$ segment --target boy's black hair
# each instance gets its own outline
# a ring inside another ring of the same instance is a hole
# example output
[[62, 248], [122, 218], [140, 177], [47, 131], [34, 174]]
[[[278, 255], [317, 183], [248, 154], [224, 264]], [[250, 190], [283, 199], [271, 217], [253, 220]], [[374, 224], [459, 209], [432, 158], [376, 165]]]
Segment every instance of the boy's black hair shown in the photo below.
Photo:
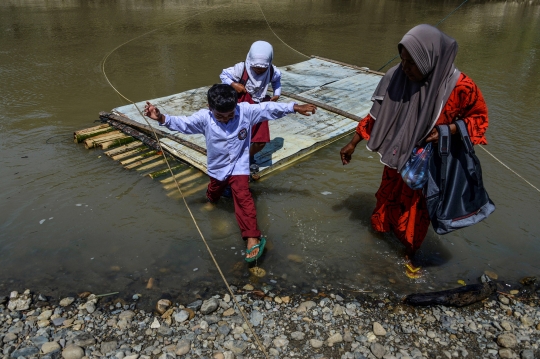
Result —
[[238, 95], [236, 91], [232, 86], [225, 84], [215, 84], [208, 90], [207, 97], [208, 103], [210, 108], [219, 112], [227, 112], [231, 111], [236, 108], [237, 103]]

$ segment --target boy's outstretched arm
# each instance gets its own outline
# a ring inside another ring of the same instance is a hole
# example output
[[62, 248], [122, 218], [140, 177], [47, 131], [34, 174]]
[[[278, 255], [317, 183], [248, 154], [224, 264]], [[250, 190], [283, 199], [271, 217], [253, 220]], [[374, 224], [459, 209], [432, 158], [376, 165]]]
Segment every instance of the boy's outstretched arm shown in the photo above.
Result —
[[310, 116], [311, 114], [315, 114], [317, 108], [316, 106], [311, 104], [307, 104], [301, 105], [295, 104], [293, 108], [296, 113], [299, 113], [306, 116]]

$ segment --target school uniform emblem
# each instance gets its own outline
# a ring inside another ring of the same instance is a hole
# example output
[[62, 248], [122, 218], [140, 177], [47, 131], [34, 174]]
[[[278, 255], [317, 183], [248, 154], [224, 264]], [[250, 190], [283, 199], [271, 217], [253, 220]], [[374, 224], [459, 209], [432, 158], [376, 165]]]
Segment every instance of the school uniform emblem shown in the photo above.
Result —
[[245, 128], [243, 128], [239, 131], [238, 135], [238, 139], [241, 140], [245, 140], [247, 137], [248, 132], [247, 131]]

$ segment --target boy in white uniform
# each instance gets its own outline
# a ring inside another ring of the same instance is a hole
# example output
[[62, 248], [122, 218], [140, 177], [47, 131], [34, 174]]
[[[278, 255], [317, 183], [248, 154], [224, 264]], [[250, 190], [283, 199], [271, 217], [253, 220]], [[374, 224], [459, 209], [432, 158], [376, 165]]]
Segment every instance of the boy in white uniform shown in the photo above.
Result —
[[316, 107], [310, 104], [298, 105], [294, 102], [288, 103], [267, 102], [259, 104], [237, 103], [237, 91], [229, 85], [219, 84], [211, 87], [208, 92], [208, 103], [209, 109], [203, 109], [189, 116], [173, 116], [161, 114], [158, 108], [148, 102], [144, 110], [145, 115], [159, 122], [161, 126], [186, 134], [205, 134], [207, 153], [207, 168], [210, 181], [207, 191], [207, 199], [212, 203], [217, 202], [227, 185], [231, 187], [237, 221], [242, 233], [242, 237], [247, 240], [247, 252], [245, 260], [251, 262], [260, 257], [264, 249], [265, 241], [257, 227], [256, 211], [253, 199], [249, 190], [249, 151], [252, 126], [265, 121], [277, 119], [296, 112], [308, 116], [316, 111]]

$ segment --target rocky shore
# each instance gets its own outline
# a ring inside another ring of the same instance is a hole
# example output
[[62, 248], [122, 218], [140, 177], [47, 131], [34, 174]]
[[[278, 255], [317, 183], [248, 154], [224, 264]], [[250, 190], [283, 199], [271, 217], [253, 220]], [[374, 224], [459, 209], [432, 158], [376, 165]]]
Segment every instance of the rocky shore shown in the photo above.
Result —
[[97, 296], [88, 292], [58, 300], [27, 290], [23, 293], [12, 292], [9, 296], [0, 297], [0, 358], [61, 358], [70, 359], [93, 358], [134, 359], [155, 358], [265, 358], [250, 330], [250, 326], [254, 329], [269, 358], [405, 359], [410, 358], [518, 358], [527, 359], [540, 358], [540, 310], [537, 287], [512, 294], [499, 292], [496, 296], [464, 308], [437, 307], [411, 307], [389, 299], [367, 294], [344, 298], [337, 294], [313, 292], [308, 295], [288, 296], [254, 288], [248, 284], [241, 288], [233, 287], [235, 298], [246, 315], [249, 325], [244, 321], [230, 294], [219, 294], [189, 303], [176, 303], [166, 299], [160, 300], [153, 311], [138, 309], [138, 293], [128, 300], [108, 296]]

